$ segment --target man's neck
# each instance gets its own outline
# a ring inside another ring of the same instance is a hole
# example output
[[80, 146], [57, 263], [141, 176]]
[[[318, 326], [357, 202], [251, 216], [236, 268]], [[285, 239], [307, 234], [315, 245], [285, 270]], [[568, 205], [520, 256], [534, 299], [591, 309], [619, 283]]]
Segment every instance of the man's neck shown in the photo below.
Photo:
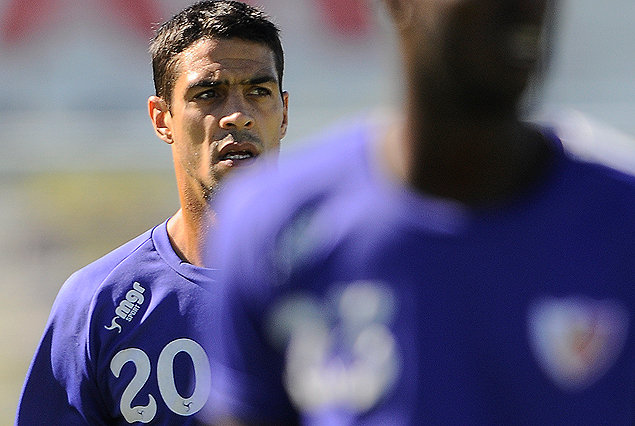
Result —
[[215, 213], [210, 211], [208, 215], [193, 214], [186, 209], [181, 208], [167, 223], [167, 229], [170, 242], [176, 254], [184, 261], [193, 265], [201, 267], [205, 267], [205, 246], [207, 242], [207, 236], [215, 222]]

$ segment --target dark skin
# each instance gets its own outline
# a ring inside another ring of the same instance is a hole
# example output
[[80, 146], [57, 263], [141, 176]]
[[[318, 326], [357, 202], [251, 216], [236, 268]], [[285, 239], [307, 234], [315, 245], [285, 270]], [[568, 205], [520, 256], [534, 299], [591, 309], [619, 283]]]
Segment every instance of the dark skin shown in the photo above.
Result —
[[455, 117], [444, 123], [444, 118], [422, 119], [418, 114], [417, 125], [405, 126], [410, 128], [394, 130], [382, 145], [389, 170], [418, 191], [437, 197], [452, 199], [476, 207], [495, 206], [527, 187], [544, 171], [549, 159], [549, 150], [541, 134], [531, 127], [517, 120], [493, 118], [486, 126], [482, 120], [477, 121], [464, 117]]
[[[380, 142], [388, 172], [421, 192], [479, 207], [489, 207], [498, 205], [530, 185], [544, 170], [549, 158], [549, 150], [541, 134], [520, 120], [517, 106], [538, 59], [532, 57], [535, 28], [541, 26], [547, 2], [535, 1], [463, 0], [386, 0], [398, 24], [406, 67], [407, 97], [402, 123]], [[528, 33], [524, 51], [516, 54], [502, 39], [521, 37], [520, 32]]]

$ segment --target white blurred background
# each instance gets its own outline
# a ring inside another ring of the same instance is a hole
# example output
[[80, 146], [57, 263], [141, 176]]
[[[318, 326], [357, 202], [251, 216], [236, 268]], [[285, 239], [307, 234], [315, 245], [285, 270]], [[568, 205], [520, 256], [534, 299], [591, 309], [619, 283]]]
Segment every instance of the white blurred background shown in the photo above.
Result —
[[[192, 2], [187, 0], [0, 0], [0, 257], [0, 424], [11, 424], [24, 375], [48, 315], [53, 298], [68, 274], [170, 216], [178, 207], [169, 147], [154, 136], [146, 110], [146, 98], [153, 93], [150, 62], [147, 47], [152, 22], [161, 22]], [[381, 105], [395, 106], [400, 99], [398, 53], [383, 14], [377, 13], [376, 0], [249, 0], [249, 4], [262, 5], [282, 29], [286, 58], [284, 88], [290, 92], [290, 125], [282, 153], [299, 147], [302, 140], [336, 121], [341, 121]], [[608, 161], [620, 167], [635, 170], [635, 50], [635, 2], [631, 0], [561, 0], [553, 62], [536, 117], [553, 121], [573, 150]]]

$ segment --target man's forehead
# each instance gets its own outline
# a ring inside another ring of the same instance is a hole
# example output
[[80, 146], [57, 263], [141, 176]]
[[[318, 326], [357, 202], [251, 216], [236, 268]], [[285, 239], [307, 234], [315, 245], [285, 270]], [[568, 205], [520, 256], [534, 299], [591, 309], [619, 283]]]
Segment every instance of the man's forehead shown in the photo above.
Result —
[[206, 66], [189, 69], [183, 73], [185, 80], [189, 83], [195, 82], [201, 80], [215, 81], [225, 84], [252, 84], [256, 80], [263, 82], [277, 82], [277, 75], [271, 67], [248, 66], [254, 64], [247, 64], [240, 62], [226, 61], [221, 63], [211, 63]]
[[185, 64], [190, 63], [218, 63], [225, 66], [258, 66], [258, 64], [272, 66], [276, 63], [273, 51], [265, 44], [242, 40], [242, 39], [233, 38], [231, 39], [202, 39], [196, 42], [180, 53], [180, 62]]
[[256, 75], [261, 76], [276, 76], [275, 67], [275, 61], [273, 53], [266, 45], [235, 39], [224, 40], [206, 39], [197, 42], [181, 53], [180, 64], [181, 74], [186, 76], [188, 80], [199, 78], [217, 79], [232, 78], [250, 78]]

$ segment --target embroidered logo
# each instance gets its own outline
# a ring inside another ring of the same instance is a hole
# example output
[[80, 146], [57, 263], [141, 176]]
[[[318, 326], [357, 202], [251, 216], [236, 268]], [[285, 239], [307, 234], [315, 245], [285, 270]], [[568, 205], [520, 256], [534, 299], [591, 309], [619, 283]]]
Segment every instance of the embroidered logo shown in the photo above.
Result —
[[357, 413], [364, 413], [371, 409], [382, 397], [394, 387], [400, 372], [401, 359], [397, 341], [390, 328], [395, 311], [396, 298], [389, 288], [377, 282], [359, 281], [334, 287], [332, 292], [324, 299], [307, 294], [298, 294], [282, 300], [274, 307], [269, 318], [268, 335], [274, 345], [286, 351], [285, 385], [294, 404], [303, 412], [312, 412], [317, 409], [335, 405]]
[[529, 331], [532, 348], [542, 368], [558, 387], [569, 392], [581, 391], [599, 380], [612, 366], [623, 349], [628, 330], [629, 315], [624, 306], [616, 300], [604, 300], [600, 301], [579, 297], [559, 298], [545, 298], [538, 301], [531, 308], [529, 314]]
[[126, 298], [121, 301], [119, 305], [115, 310], [116, 315], [112, 320], [111, 325], [103, 326], [108, 330], [112, 330], [117, 329], [119, 334], [122, 330], [122, 326], [116, 321], [120, 319], [131, 322], [145, 300], [143, 294], [146, 290], [137, 282], [133, 282], [133, 288], [126, 293]]

